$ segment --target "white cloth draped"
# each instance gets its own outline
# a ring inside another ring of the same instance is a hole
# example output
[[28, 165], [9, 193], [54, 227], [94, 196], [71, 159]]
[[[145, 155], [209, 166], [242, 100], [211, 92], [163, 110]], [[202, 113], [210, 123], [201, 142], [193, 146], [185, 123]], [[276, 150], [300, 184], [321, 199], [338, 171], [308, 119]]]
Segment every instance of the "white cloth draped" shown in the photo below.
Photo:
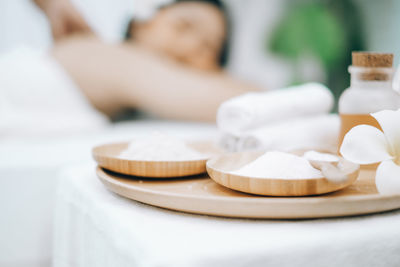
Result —
[[250, 220], [232, 219], [193, 215], [160, 209], [123, 198], [107, 190], [95, 176], [94, 165], [69, 168], [63, 172], [57, 193], [54, 247], [54, 267], [107, 266], [143, 266], [147, 267], [158, 266], [190, 267], [211, 266], [227, 266], [231, 267], [242, 266], [353, 266], [397, 266], [400, 261], [400, 227], [400, 211], [376, 215], [333, 219], [280, 221], [268, 220]]
[[[194, 139], [209, 140], [216, 136], [217, 132], [215, 126], [206, 124], [183, 122], [161, 121], [153, 121], [148, 120], [123, 123], [118, 123], [100, 131], [63, 137], [56, 136], [50, 137], [34, 137], [18, 138], [14, 137], [0, 138], [0, 208], [1, 212], [0, 221], [0, 266], [13, 267], [51, 267], [52, 247], [52, 226], [57, 180], [57, 175], [61, 169], [67, 166], [85, 162], [89, 163], [93, 161], [91, 155], [91, 148], [96, 145], [113, 142], [127, 141], [147, 135], [153, 131], [158, 130], [183, 139]], [[108, 266], [123, 266], [116, 264], [108, 262]], [[70, 233], [71, 237], [77, 235]]]

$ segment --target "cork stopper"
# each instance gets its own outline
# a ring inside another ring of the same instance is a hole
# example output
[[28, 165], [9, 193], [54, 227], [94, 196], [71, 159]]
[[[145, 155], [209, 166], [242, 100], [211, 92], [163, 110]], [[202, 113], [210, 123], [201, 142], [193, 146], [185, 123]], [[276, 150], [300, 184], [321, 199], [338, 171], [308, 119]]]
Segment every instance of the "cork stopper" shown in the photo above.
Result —
[[353, 66], [364, 67], [387, 68], [391, 68], [393, 64], [393, 54], [389, 53], [384, 53], [364, 52], [352, 52], [352, 64]]
[[389, 80], [391, 76], [386, 72], [379, 68], [392, 68], [393, 62], [393, 54], [389, 53], [362, 52], [352, 52], [352, 66], [368, 68], [368, 69], [358, 75], [359, 79], [367, 81], [384, 81]]

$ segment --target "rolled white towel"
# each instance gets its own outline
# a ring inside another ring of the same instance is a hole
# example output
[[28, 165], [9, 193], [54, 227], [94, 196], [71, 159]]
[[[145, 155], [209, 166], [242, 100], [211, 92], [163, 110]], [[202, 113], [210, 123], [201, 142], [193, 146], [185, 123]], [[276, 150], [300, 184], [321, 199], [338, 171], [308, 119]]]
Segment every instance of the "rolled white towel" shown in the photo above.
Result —
[[315, 83], [308, 83], [306, 84], [268, 92], [254, 92], [245, 94], [231, 99], [223, 103], [219, 108], [217, 115], [217, 125], [222, 132], [227, 132], [233, 134], [239, 134], [244, 131], [264, 126], [269, 123], [300, 117], [321, 114], [330, 112], [334, 103], [334, 99], [332, 94], [328, 88], [321, 84]]
[[221, 133], [218, 140], [218, 145], [224, 150], [228, 152], [235, 152], [239, 149], [237, 149], [239, 138], [238, 136], [228, 133]]
[[249, 131], [239, 137], [236, 148], [237, 151], [258, 150], [274, 150], [287, 151], [300, 149], [321, 150], [336, 152], [338, 143], [338, 136], [340, 128], [340, 117], [336, 114], [328, 114], [326, 115], [321, 115], [304, 118], [295, 119]]

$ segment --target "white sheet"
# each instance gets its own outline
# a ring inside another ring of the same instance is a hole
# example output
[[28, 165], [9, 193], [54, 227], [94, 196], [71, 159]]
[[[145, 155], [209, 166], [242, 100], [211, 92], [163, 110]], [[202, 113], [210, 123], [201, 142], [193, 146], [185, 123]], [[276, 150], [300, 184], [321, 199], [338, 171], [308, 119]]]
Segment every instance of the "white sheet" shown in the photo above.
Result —
[[68, 75], [59, 64], [46, 53], [41, 53], [27, 47], [18, 47], [11, 52], [0, 56], [0, 136], [5, 136], [60, 135], [101, 129], [107, 125], [107, 118], [96, 110], [90, 103]]
[[176, 267], [213, 266], [328, 266], [397, 266], [400, 261], [400, 227], [400, 211], [378, 215], [335, 219], [293, 221], [251, 220], [230, 219], [193, 215], [160, 209], [123, 198], [108, 191], [95, 176], [94, 165], [69, 168], [63, 172], [57, 193], [55, 234], [54, 267], [107, 266], [147, 266], [172, 266]]

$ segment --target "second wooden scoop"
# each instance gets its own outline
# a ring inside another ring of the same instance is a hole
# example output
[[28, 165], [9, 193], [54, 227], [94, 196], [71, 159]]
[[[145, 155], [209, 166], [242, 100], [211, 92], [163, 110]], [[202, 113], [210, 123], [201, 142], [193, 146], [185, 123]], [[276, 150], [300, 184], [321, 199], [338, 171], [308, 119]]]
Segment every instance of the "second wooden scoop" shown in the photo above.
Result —
[[136, 176], [156, 178], [172, 178], [181, 177], [200, 174], [206, 172], [206, 161], [211, 157], [208, 155], [217, 155], [221, 153], [214, 145], [212, 142], [203, 141], [205, 142], [195, 142], [187, 144], [200, 153], [209, 154], [203, 158], [195, 160], [167, 161], [151, 161], [131, 160], [119, 157], [121, 151], [127, 148], [129, 144], [127, 142], [123, 143], [118, 143], [106, 144], [93, 148], [92, 154], [98, 165], [105, 169], [118, 173], [127, 175]]
[[341, 174], [338, 174], [335, 166], [329, 166], [324, 162], [319, 165], [325, 171], [320, 171], [325, 175], [331, 176], [330, 178], [324, 177], [319, 178], [301, 179], [264, 178], [251, 177], [232, 174], [231, 172], [238, 169], [259, 157], [263, 152], [241, 152], [221, 156], [217, 158], [213, 158], [207, 162], [207, 172], [214, 181], [223, 186], [242, 192], [260, 195], [277, 196], [300, 196], [317, 195], [336, 191], [344, 188], [350, 185], [357, 179], [359, 171], [359, 166], [341, 158], [338, 164], [338, 168], [340, 168]]

